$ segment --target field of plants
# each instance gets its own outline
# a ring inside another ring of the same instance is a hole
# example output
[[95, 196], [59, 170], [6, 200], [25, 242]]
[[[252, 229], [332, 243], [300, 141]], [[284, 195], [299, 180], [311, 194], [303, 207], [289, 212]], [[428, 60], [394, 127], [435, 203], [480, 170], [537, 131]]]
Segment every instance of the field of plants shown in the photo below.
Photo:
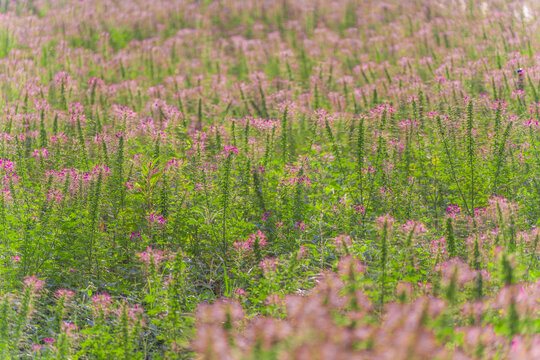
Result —
[[403, 0], [0, 0], [0, 359], [206, 359], [210, 360], [473, 359], [540, 359], [540, 3], [530, 0], [453, 1]]

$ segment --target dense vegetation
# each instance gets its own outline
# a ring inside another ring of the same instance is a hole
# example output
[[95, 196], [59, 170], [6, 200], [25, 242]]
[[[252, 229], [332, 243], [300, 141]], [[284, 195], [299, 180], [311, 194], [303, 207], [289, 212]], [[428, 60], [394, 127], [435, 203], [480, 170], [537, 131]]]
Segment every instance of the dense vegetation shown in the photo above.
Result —
[[540, 100], [539, 5], [534, 1], [324, 0], [109, 1], [0, 0], [0, 359], [349, 359], [540, 359]]

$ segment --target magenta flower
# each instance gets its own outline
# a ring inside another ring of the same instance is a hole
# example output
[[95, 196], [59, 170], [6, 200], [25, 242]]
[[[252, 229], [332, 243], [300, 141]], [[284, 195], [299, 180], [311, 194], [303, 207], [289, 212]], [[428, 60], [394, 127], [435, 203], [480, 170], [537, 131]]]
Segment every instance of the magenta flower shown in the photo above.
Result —
[[243, 241], [239, 240], [235, 241], [233, 245], [236, 249], [244, 251], [251, 250], [257, 239], [260, 247], [264, 247], [267, 246], [267, 238], [259, 229], [257, 232], [249, 235], [247, 239]]
[[353, 207], [355, 211], [361, 213], [359, 214], [364, 215], [365, 209], [365, 207], [358, 204], [355, 204]]
[[451, 216], [454, 216], [460, 213], [461, 211], [460, 207], [456, 205], [449, 205], [446, 209], [447, 214]]
[[235, 155], [239, 154], [239, 150], [235, 147], [231, 145], [225, 145], [223, 150], [222, 153], [226, 156], [230, 156], [228, 155], [235, 154]]
[[307, 228], [306, 224], [304, 224], [304, 223], [300, 221], [301, 222], [296, 223], [295, 225], [295, 229], [297, 229], [301, 231], [305, 231]]
[[151, 226], [155, 224], [157, 225], [164, 226], [166, 225], [166, 220], [161, 214], [157, 214], [152, 212], [147, 217], [150, 226]]
[[34, 149], [32, 156], [37, 159], [43, 158], [47, 158], [48, 156], [48, 152], [46, 148], [41, 148], [43, 149]]

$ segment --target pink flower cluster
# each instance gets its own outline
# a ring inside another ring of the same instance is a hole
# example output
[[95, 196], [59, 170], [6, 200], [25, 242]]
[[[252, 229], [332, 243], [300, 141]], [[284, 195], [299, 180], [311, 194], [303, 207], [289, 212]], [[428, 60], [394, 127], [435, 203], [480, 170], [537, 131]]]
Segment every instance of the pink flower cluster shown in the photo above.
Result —
[[238, 156], [239, 152], [238, 148], [231, 145], [225, 145], [223, 150], [222, 153], [223, 155], [228, 156], [233, 154]]
[[247, 251], [253, 249], [253, 245], [254, 245], [256, 241], [258, 241], [260, 247], [264, 247], [268, 245], [267, 240], [267, 238], [262, 231], [258, 230], [254, 233], [249, 235], [247, 239], [243, 241], [239, 240], [235, 241], [233, 245], [236, 249], [243, 251]]
[[149, 215], [148, 213], [147, 219], [150, 226], [157, 225], [161, 226], [165, 226], [167, 222], [165, 218], [160, 214], [157, 214], [153, 212], [152, 211]]
[[154, 249], [148, 246], [145, 251], [141, 252], [137, 252], [136, 254], [140, 261], [144, 263], [148, 266], [152, 265], [156, 268], [163, 262], [174, 258], [174, 254], [170, 254], [165, 251]]
[[49, 154], [47, 149], [45, 148], [41, 148], [43, 149], [35, 149], [32, 154], [33, 157], [37, 159], [43, 159], [47, 158]]
[[42, 290], [44, 286], [45, 282], [43, 280], [39, 280], [36, 276], [27, 276], [24, 281], [25, 286], [35, 292], [38, 292]]

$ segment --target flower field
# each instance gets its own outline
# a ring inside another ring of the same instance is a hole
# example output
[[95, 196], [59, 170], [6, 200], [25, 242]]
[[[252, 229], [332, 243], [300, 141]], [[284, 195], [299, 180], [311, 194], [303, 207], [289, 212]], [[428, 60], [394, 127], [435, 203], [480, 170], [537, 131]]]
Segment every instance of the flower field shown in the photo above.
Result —
[[80, 0], [0, 0], [0, 359], [127, 359], [290, 360], [391, 359], [540, 359], [540, 3], [530, 0], [387, 0]]

